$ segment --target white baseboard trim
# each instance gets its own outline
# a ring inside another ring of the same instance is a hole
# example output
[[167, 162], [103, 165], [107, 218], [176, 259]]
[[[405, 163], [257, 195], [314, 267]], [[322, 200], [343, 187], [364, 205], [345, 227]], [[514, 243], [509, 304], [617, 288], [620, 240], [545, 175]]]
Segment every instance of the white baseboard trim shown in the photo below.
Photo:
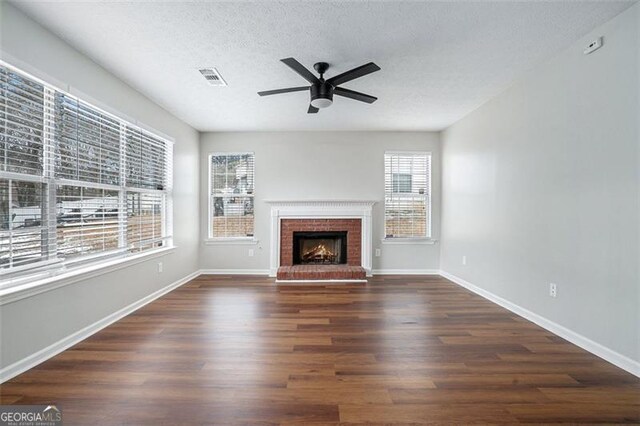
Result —
[[156, 291], [129, 305], [86, 327], [24, 358], [0, 370], [0, 384], [28, 370], [49, 359], [87, 338], [124, 317], [186, 283], [200, 275], [200, 271], [196, 271], [161, 289]]
[[200, 269], [199, 272], [200, 275], [246, 275], [265, 276], [269, 276], [270, 270], [268, 269]]
[[279, 280], [277, 279], [274, 281], [278, 284], [298, 284], [302, 283], [313, 284], [338, 284], [361, 283], [366, 283], [369, 282], [365, 279], [341, 279], [343, 280], [336, 279], [314, 280]]
[[434, 269], [375, 269], [371, 271], [373, 275], [440, 275], [440, 270]]
[[446, 271], [440, 271], [440, 275], [457, 284], [497, 304], [522, 317], [557, 335], [591, 353], [640, 378], [640, 362], [634, 360], [625, 356], [567, 328], [509, 301], [498, 296]]

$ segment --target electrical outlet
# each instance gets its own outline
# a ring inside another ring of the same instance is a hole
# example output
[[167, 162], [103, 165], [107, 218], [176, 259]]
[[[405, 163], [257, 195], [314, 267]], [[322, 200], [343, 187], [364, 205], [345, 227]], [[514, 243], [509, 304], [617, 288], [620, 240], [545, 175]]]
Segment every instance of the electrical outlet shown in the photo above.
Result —
[[557, 285], [554, 283], [550, 283], [549, 286], [549, 296], [555, 298], [557, 297]]
[[249, 257], [253, 257], [254, 255], [254, 249], [249, 249], [248, 251], [248, 255]]
[[462, 265], [466, 265], [467, 264], [467, 260], [466, 256], [462, 256]]
[[162, 262], [158, 262], [157, 266], [158, 268], [158, 273], [162, 273], [163, 271], [163, 264]]
[[381, 255], [381, 249], [377, 248], [375, 250], [375, 255], [376, 257], [380, 257]]

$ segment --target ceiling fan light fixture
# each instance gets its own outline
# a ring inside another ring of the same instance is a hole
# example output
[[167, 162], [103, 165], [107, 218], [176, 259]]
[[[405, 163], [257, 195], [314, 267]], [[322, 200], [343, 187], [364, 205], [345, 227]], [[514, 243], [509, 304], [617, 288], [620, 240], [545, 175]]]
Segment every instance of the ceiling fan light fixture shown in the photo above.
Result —
[[319, 97], [311, 101], [311, 105], [316, 108], [326, 108], [332, 105], [332, 99], [329, 98]]
[[334, 88], [329, 84], [323, 81], [318, 81], [318, 84], [313, 84], [310, 88], [310, 102], [313, 107], [321, 109], [322, 108], [326, 108], [332, 105], [333, 99], [333, 92]]

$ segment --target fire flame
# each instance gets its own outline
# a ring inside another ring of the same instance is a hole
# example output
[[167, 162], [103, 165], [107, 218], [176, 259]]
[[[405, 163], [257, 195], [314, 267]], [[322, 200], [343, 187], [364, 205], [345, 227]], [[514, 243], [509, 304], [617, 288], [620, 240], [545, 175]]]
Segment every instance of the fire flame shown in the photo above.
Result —
[[335, 257], [335, 254], [323, 244], [319, 244], [305, 252], [302, 257], [305, 261], [312, 260], [329, 260]]

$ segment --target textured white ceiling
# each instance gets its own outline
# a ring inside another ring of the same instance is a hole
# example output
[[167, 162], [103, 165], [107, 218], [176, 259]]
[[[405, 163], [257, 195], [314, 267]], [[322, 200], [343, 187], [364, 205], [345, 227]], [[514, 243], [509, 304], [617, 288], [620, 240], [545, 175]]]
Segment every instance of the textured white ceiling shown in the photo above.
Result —
[[[13, 2], [26, 13], [88, 56], [183, 120], [201, 131], [242, 130], [440, 130], [453, 123], [504, 89], [527, 70], [631, 5], [630, 1], [404, 2], [325, 1], [191, 2], [112, 2]], [[344, 85], [348, 88], [377, 96], [380, 100], [370, 105], [337, 96], [333, 106], [314, 115], [307, 114], [308, 94], [302, 92], [259, 98], [256, 91], [305, 85], [305, 81], [278, 60], [291, 55], [310, 68], [315, 61], [326, 61], [332, 65], [327, 77], [373, 60], [383, 70]], [[198, 67], [216, 67], [228, 83], [228, 87], [210, 87], [198, 72]]]

